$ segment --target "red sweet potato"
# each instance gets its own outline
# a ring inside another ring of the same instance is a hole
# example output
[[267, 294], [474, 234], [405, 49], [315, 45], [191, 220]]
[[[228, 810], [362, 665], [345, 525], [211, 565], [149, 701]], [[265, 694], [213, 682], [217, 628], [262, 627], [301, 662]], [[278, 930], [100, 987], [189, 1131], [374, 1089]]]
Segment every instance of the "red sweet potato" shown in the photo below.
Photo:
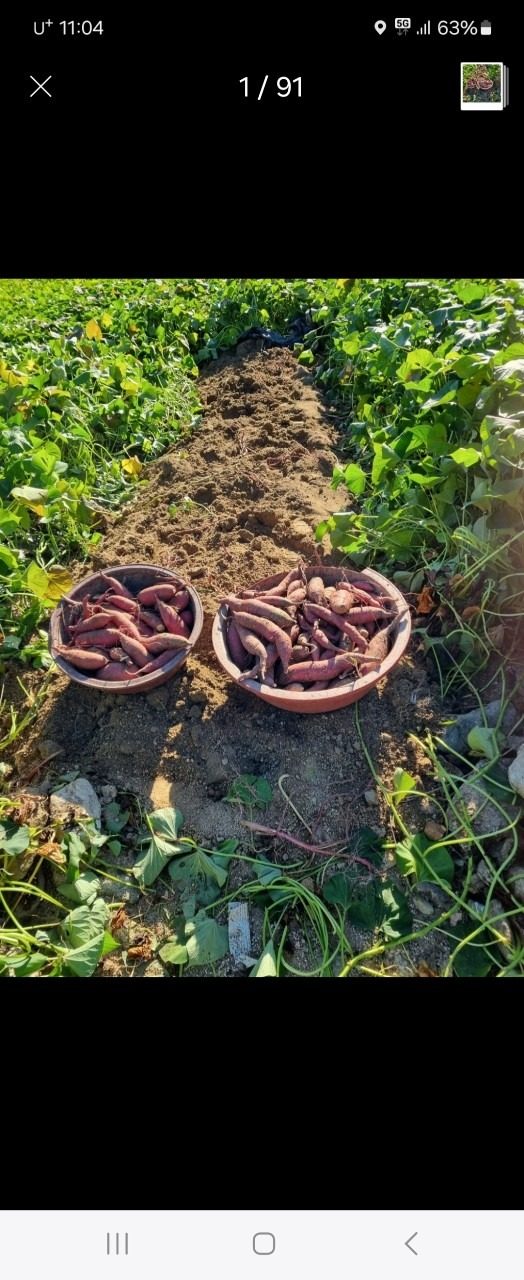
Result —
[[338, 614], [347, 614], [352, 604], [352, 595], [349, 591], [342, 589], [338, 590], [335, 590], [330, 599], [329, 603], [329, 607]]
[[228, 607], [233, 614], [244, 611], [247, 607], [250, 614], [262, 617], [271, 621], [281, 628], [291, 628], [295, 618], [285, 611], [274, 606], [272, 603], [254, 598], [250, 599], [247, 606], [245, 601], [234, 596], [229, 596], [224, 599], [223, 604]]
[[137, 617], [139, 613], [139, 605], [135, 599], [127, 597], [123, 595], [118, 595], [111, 590], [100, 596], [97, 605], [106, 605], [112, 609], [118, 610], [122, 612], [130, 613], [132, 616]]
[[320, 576], [314, 576], [309, 579], [307, 586], [307, 596], [308, 600], [321, 604], [324, 599], [325, 593], [325, 586], [323, 580]]
[[300, 683], [294, 681], [286, 686], [288, 691], [304, 691], [304, 685]]
[[161, 618], [168, 632], [188, 637], [189, 635], [189, 630], [186, 624], [176, 610], [159, 598], [157, 607]]
[[350, 655], [338, 654], [327, 659], [312, 660], [293, 665], [289, 676], [285, 678], [286, 685], [291, 677], [292, 681], [296, 681], [310, 684], [319, 681], [328, 681], [347, 670], [352, 663]]
[[147, 665], [150, 660], [148, 651], [140, 641], [122, 633], [120, 644], [126, 654], [130, 657], [137, 667], [141, 668]]
[[260, 672], [261, 679], [264, 680], [267, 673], [267, 654], [266, 647], [261, 638], [256, 634], [241, 626], [237, 622], [237, 629], [238, 635], [243, 646], [247, 653], [254, 655], [257, 659], [257, 667]]
[[179, 589], [178, 583], [158, 583], [147, 587], [138, 592], [137, 599], [141, 605], [150, 606], [155, 606], [158, 600], [169, 601], [173, 598]]
[[147, 625], [152, 631], [159, 632], [165, 629], [157, 612], [154, 609], [140, 608], [139, 620]]
[[287, 672], [292, 647], [288, 634], [272, 621], [246, 612], [237, 612], [235, 616], [236, 625], [263, 637], [267, 640], [272, 641], [276, 646], [284, 671]]
[[96, 673], [97, 678], [110, 681], [127, 681], [141, 674], [140, 669], [132, 665], [127, 665], [119, 661], [112, 661], [105, 667]]
[[134, 601], [134, 596], [121, 581], [106, 574], [103, 573], [100, 575], [105, 587], [114, 591], [116, 595], [120, 595]]
[[144, 676], [164, 666], [168, 663], [174, 660], [177, 655], [171, 650], [166, 650], [158, 655], [147, 664], [138, 674]]
[[180, 616], [181, 618], [189, 629], [191, 631], [194, 625], [194, 617], [191, 608], [187, 608], [180, 611]]
[[139, 632], [135, 623], [129, 615], [125, 613], [116, 611], [104, 612], [95, 612], [92, 617], [82, 621], [73, 629], [75, 636], [85, 631], [107, 626], [110, 627], [115, 627], [129, 635], [134, 636], [135, 640], [139, 638]]
[[184, 588], [183, 589], [177, 590], [172, 598], [170, 604], [180, 612], [185, 609], [186, 609], [190, 601], [190, 596], [188, 590]]
[[334, 626], [339, 627], [342, 632], [351, 638], [356, 647], [363, 650], [365, 647], [365, 643], [354, 625], [347, 621], [347, 619], [341, 615], [337, 614], [328, 608], [314, 603], [308, 604], [303, 607], [303, 612], [307, 621], [314, 622], [318, 617]]
[[82, 671], [93, 672], [100, 668], [106, 667], [107, 663], [107, 656], [98, 653], [86, 652], [82, 649], [72, 648], [62, 645], [56, 645], [56, 652], [66, 659], [73, 666]]
[[356, 625], [383, 620], [388, 617], [387, 611], [378, 606], [369, 606], [360, 606], [350, 609], [347, 615], [347, 621]]
[[94, 630], [83, 632], [75, 637], [75, 643], [77, 647], [88, 648], [95, 646], [99, 646], [103, 648], [110, 648], [120, 644], [122, 638], [122, 634], [117, 628], [106, 628], [99, 630]]
[[173, 653], [189, 647], [188, 639], [172, 633], [163, 632], [165, 633], [153, 635], [143, 641], [144, 646], [148, 654], [156, 656], [160, 653], [168, 650]]
[[226, 636], [226, 641], [229, 654], [232, 660], [239, 669], [243, 671], [246, 665], [247, 659], [247, 653], [242, 643], [234, 620], [231, 618], [228, 622]]
[[388, 649], [388, 637], [385, 629], [376, 633], [369, 642], [364, 657], [364, 661], [358, 663], [358, 674], [362, 676], [376, 670], [380, 663], [387, 657]]

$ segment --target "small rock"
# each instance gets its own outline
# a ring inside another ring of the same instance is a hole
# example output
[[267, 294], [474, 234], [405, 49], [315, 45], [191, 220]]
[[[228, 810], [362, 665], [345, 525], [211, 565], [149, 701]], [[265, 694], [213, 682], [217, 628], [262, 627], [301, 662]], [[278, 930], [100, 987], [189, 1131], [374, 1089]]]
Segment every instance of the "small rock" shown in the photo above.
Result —
[[148, 704], [149, 705], [158, 710], [165, 706], [165, 695], [161, 688], [148, 694], [146, 699]]
[[159, 960], [156, 959], [149, 962], [144, 969], [142, 976], [152, 978], [162, 977], [163, 978], [167, 977], [166, 972]]
[[118, 745], [118, 750], [120, 754], [125, 755], [134, 755], [136, 750], [136, 744], [131, 741], [130, 739], [123, 737]]
[[[483, 790], [482, 778], [474, 771], [460, 787], [455, 807], [463, 810], [464, 816], [468, 818], [473, 832], [477, 837], [489, 837], [498, 832], [511, 821], [515, 821], [519, 815], [518, 809], [507, 802], [502, 791], [500, 795], [501, 811], [496, 807], [487, 791]], [[446, 815], [449, 835], [465, 833], [452, 810], [448, 809]], [[462, 843], [462, 849], [466, 850], [471, 847], [471, 841]]]
[[364, 800], [369, 806], [373, 806], [378, 805], [378, 796], [376, 790], [371, 788], [364, 792]]
[[195, 704], [191, 706], [189, 714], [190, 719], [195, 720], [200, 719], [203, 713], [201, 706]]
[[514, 864], [505, 874], [505, 879], [507, 887], [514, 897], [520, 902], [524, 903], [524, 865], [520, 864]]
[[183, 699], [177, 699], [175, 703], [175, 708], [179, 710], [183, 709], [185, 706], [185, 700]]
[[517, 734], [510, 734], [506, 741], [506, 746], [508, 750], [517, 753], [520, 748], [524, 746], [524, 737]]
[[386, 834], [387, 834], [385, 826], [376, 825], [372, 825], [371, 830], [380, 838], [385, 838]]
[[431, 819], [429, 819], [424, 826], [424, 833], [431, 841], [439, 841], [445, 834], [445, 827]]
[[519, 748], [517, 755], [510, 765], [508, 771], [508, 779], [511, 785], [518, 795], [524, 798], [524, 745]]
[[[469, 712], [459, 715], [454, 722], [445, 729], [441, 736], [447, 747], [462, 754], [466, 754], [468, 749], [468, 734], [472, 728], [485, 724], [481, 708], [475, 708]], [[485, 723], [490, 727], [496, 727], [501, 707], [501, 699], [496, 699], [486, 705], [484, 709]], [[503, 718], [502, 729], [505, 734], [509, 733], [518, 719], [518, 714], [515, 708], [509, 705]]]
[[99, 794], [102, 801], [105, 805], [112, 803], [116, 799], [117, 793], [117, 788], [112, 783], [99, 787]]
[[413, 892], [411, 901], [416, 909], [423, 915], [429, 917], [435, 915], [437, 916], [450, 907], [452, 901], [450, 896], [438, 885], [432, 882], [420, 882]]
[[75, 817], [86, 816], [95, 820], [96, 824], [100, 826], [101, 810], [100, 800], [90, 782], [84, 778], [78, 778], [74, 781], [69, 783], [50, 795], [50, 814], [52, 818], [64, 819], [72, 808]]
[[460, 910], [456, 910], [450, 917], [450, 925], [455, 926], [460, 923], [463, 919], [463, 912]]
[[303, 879], [302, 882], [303, 886], [308, 890], [313, 893], [315, 892], [315, 884], [313, 878], [308, 876]]
[[37, 751], [40, 759], [45, 760], [54, 755], [63, 753], [63, 748], [56, 740], [50, 739], [44, 739], [37, 745]]

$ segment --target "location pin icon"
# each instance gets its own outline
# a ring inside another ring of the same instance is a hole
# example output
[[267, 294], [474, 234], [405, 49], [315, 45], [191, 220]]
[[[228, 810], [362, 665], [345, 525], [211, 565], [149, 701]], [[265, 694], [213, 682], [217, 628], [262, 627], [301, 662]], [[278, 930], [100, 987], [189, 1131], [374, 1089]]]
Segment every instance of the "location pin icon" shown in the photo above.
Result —
[[377, 20], [374, 25], [376, 30], [379, 35], [383, 34], [386, 28], [386, 22], [383, 20]]

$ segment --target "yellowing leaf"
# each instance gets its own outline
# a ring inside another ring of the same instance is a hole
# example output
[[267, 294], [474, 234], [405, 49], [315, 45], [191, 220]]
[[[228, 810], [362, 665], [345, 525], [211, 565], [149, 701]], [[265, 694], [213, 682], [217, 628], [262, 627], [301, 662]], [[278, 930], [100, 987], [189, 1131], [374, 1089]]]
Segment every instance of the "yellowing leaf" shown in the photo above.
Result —
[[103, 336], [102, 331], [98, 323], [94, 318], [86, 324], [85, 332], [87, 338], [92, 339], [101, 340]]
[[26, 376], [17, 374], [13, 371], [9, 370], [3, 359], [0, 363], [0, 377], [6, 382], [8, 386], [19, 386], [26, 385], [28, 380]]
[[11, 496], [19, 503], [31, 510], [40, 517], [45, 514], [45, 506], [42, 500], [47, 497], [47, 492], [45, 489], [28, 486], [15, 486], [11, 491]]
[[141, 473], [143, 465], [137, 457], [133, 456], [122, 461], [122, 468], [128, 475], [137, 476]]
[[46, 599], [48, 580], [48, 576], [46, 572], [33, 561], [28, 567], [26, 577], [28, 589], [38, 598], [42, 600]]
[[68, 570], [55, 566], [47, 571], [47, 576], [48, 580], [47, 584], [46, 597], [47, 600], [56, 601], [60, 600], [63, 595], [69, 593], [73, 585], [73, 580]]
[[112, 317], [110, 313], [104, 312], [101, 317], [101, 324], [104, 329], [111, 328], [112, 324]]
[[120, 385], [121, 386], [121, 390], [131, 395], [135, 395], [139, 392], [140, 388], [140, 383], [135, 379], [129, 378], [123, 380]]

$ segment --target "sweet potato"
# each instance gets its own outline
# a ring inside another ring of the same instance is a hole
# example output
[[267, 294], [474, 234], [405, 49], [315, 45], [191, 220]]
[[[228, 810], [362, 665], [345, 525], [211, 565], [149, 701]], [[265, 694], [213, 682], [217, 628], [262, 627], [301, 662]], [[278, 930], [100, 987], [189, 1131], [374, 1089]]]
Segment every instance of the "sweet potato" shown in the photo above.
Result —
[[320, 681], [329, 681], [345, 671], [353, 663], [350, 655], [338, 654], [327, 659], [312, 660], [293, 665], [289, 676], [284, 677], [286, 686], [291, 680], [306, 683], [314, 683]]
[[377, 605], [377, 596], [372, 594], [368, 589], [364, 589], [353, 584], [341, 584], [340, 590], [346, 590], [346, 593], [352, 597], [352, 602], [355, 602], [373, 607]]
[[294, 681], [286, 686], [288, 691], [304, 691], [304, 685], [300, 683]]
[[194, 617], [191, 608], [187, 608], [180, 611], [180, 616], [181, 618], [189, 629], [191, 631], [194, 625]]
[[138, 629], [139, 637], [143, 643], [144, 638], [149, 638], [156, 634], [157, 634], [156, 627], [154, 631], [150, 626], [149, 626], [142, 622], [138, 622]]
[[116, 594], [111, 590], [100, 597], [97, 602], [98, 605], [106, 605], [110, 608], [129, 613], [134, 617], [138, 616], [140, 607], [138, 603], [135, 599]]
[[114, 591], [116, 595], [120, 595], [126, 598], [134, 601], [134, 596], [128, 589], [123, 582], [106, 574], [102, 573], [100, 576], [105, 587]]
[[258, 662], [258, 668], [263, 681], [267, 673], [267, 653], [266, 648], [260, 636], [245, 628], [237, 623], [237, 631], [241, 642], [245, 650], [249, 653], [255, 656]]
[[145, 647], [149, 656], [155, 656], [162, 652], [169, 650], [173, 653], [189, 647], [189, 641], [184, 637], [171, 633], [165, 632], [161, 634], [155, 634], [143, 641]]
[[226, 642], [229, 655], [239, 670], [243, 671], [246, 665], [247, 659], [247, 653], [242, 643], [234, 620], [231, 617], [228, 622], [226, 636]]
[[237, 627], [242, 627], [274, 643], [285, 673], [287, 671], [292, 647], [288, 634], [272, 621], [243, 611], [234, 614]]
[[144, 667], [137, 674], [144, 676], [164, 666], [169, 662], [173, 661], [177, 655], [171, 650], [166, 650], [158, 655], [153, 659]]
[[388, 617], [387, 611], [378, 606], [360, 606], [350, 609], [347, 615], [347, 621], [356, 625], [383, 620]]
[[103, 648], [110, 648], [120, 644], [122, 638], [122, 634], [117, 628], [107, 628], [99, 630], [94, 630], [83, 632], [75, 637], [75, 643], [77, 647], [86, 648], [91, 648], [94, 646], [99, 646]]
[[82, 621], [74, 628], [74, 632], [75, 636], [87, 630], [93, 630], [100, 627], [115, 627], [123, 631], [137, 639], [139, 638], [139, 632], [135, 623], [129, 615], [125, 613], [116, 611], [95, 612], [92, 617]]
[[189, 630], [186, 623], [181, 618], [177, 611], [159, 598], [157, 607], [161, 618], [168, 632], [188, 637], [189, 635]]
[[320, 618], [334, 626], [338, 627], [345, 634], [349, 636], [357, 647], [363, 650], [365, 647], [365, 643], [354, 625], [347, 621], [346, 617], [337, 614], [328, 608], [314, 603], [306, 604], [302, 610], [307, 621], [314, 622], [316, 618]]
[[352, 602], [352, 595], [349, 591], [342, 589], [338, 590], [335, 590], [330, 599], [329, 606], [334, 612], [341, 614], [346, 614], [350, 609]]
[[127, 635], [122, 634], [121, 639], [121, 646], [126, 654], [130, 657], [137, 667], [143, 668], [150, 660], [149, 652], [141, 642]]
[[292, 584], [293, 590], [288, 591], [287, 600], [294, 604], [301, 604], [306, 598], [307, 593], [305, 588], [298, 585]]
[[307, 587], [307, 599], [319, 604], [324, 600], [325, 592], [325, 586], [323, 580], [320, 576], [315, 576], [310, 578]]
[[259, 616], [273, 622], [279, 627], [283, 628], [292, 627], [294, 620], [292, 616], [283, 610], [276, 607], [267, 601], [258, 600], [257, 598], [250, 599], [247, 606], [245, 601], [234, 596], [229, 596], [224, 599], [223, 604], [228, 607], [233, 614], [244, 611], [248, 607], [249, 614]]
[[119, 661], [111, 661], [107, 666], [96, 673], [97, 678], [110, 681], [126, 681], [132, 679], [141, 674], [139, 669], [133, 665], [127, 665]]
[[176, 591], [170, 602], [173, 608], [174, 607], [180, 612], [188, 607], [190, 600], [190, 596], [188, 591], [185, 587]]
[[163, 624], [158, 614], [152, 609], [140, 608], [139, 620], [147, 625], [152, 631], [159, 632], [165, 629]]
[[320, 680], [322, 681], [317, 681], [312, 685], [310, 687], [311, 691], [318, 691], [326, 689], [329, 686], [330, 682], [326, 680]]
[[144, 588], [138, 592], [137, 599], [141, 605], [150, 606], [155, 606], [158, 600], [169, 601], [174, 597], [179, 589], [179, 585], [174, 583], [158, 583]]
[[56, 651], [72, 665], [76, 668], [82, 671], [92, 672], [107, 665], [107, 657], [103, 654], [90, 652], [86, 652], [81, 648], [72, 648], [62, 645], [56, 645]]
[[387, 657], [388, 651], [388, 637], [385, 628], [375, 634], [370, 641], [367, 647], [364, 657], [364, 661], [358, 663], [358, 674], [362, 676], [376, 670], [378, 665]]

